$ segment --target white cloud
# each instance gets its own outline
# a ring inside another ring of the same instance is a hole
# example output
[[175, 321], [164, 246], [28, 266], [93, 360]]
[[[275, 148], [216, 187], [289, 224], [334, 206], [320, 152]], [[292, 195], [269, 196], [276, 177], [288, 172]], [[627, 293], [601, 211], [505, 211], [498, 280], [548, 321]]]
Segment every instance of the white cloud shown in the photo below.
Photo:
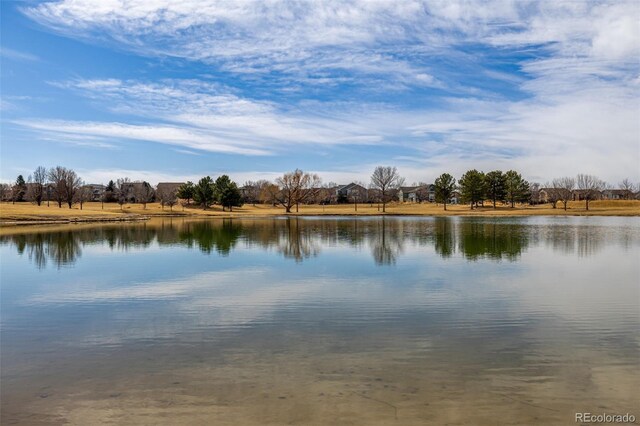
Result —
[[[627, 176], [638, 179], [640, 164], [640, 83], [640, 2], [457, 1], [404, 1], [400, 2], [338, 1], [297, 3], [288, 1], [215, 3], [207, 1], [127, 0], [95, 2], [88, 0], [62, 0], [24, 8], [26, 14], [57, 32], [110, 44], [149, 56], [171, 56], [200, 61], [247, 81], [269, 83], [308, 98], [316, 88], [331, 88], [338, 84], [358, 84], [379, 92], [428, 86], [462, 98], [429, 104], [432, 98], [425, 98], [424, 107], [404, 106], [405, 98], [391, 98], [386, 105], [355, 101], [341, 103], [340, 94], [332, 102], [270, 101], [254, 98], [228, 87], [195, 80], [132, 81], [110, 80], [76, 80], [63, 85], [101, 103], [107, 100], [113, 113], [133, 115], [152, 124], [22, 121], [29, 127], [58, 133], [151, 140], [189, 150], [251, 154], [283, 154], [314, 145], [347, 145], [358, 151], [358, 145], [392, 144], [395, 157], [410, 179], [447, 170], [461, 172], [468, 168], [517, 168], [533, 180], [581, 172], [595, 173], [613, 182]], [[517, 97], [473, 86], [474, 76], [452, 78], [461, 62], [478, 68], [479, 75], [514, 86]], [[518, 62], [508, 63], [522, 72], [505, 71], [479, 62], [482, 53], [467, 47], [476, 45], [498, 52], [522, 53]], [[340, 178], [354, 175], [334, 168]], [[370, 170], [360, 172], [360, 178], [367, 181]], [[351, 169], [372, 165], [362, 160]]]

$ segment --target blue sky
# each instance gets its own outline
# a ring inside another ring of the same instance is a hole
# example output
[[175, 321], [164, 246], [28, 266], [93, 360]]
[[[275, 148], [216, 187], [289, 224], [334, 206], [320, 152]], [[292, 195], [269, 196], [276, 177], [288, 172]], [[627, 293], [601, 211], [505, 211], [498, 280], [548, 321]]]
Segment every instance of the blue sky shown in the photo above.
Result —
[[543, 182], [559, 176], [590, 172], [614, 184], [625, 178], [640, 181], [640, 2], [416, 1], [234, 2], [150, 0], [64, 0], [47, 2], [1, 2], [1, 181], [12, 181], [20, 173], [26, 176], [38, 165], [64, 165], [76, 169], [87, 182], [103, 182], [125, 176], [153, 182], [183, 180], [226, 173], [238, 181], [273, 177], [296, 168], [316, 172], [327, 182], [367, 181], [375, 165], [395, 165], [410, 182], [431, 181], [445, 170], [459, 177], [466, 169], [518, 169], [530, 180]]

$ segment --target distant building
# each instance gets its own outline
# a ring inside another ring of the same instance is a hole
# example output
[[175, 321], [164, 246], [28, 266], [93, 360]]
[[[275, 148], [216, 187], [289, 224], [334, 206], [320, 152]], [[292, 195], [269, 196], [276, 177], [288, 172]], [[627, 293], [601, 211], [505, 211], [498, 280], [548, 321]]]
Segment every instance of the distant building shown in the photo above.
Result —
[[635, 195], [632, 191], [624, 189], [609, 189], [602, 191], [602, 199], [609, 200], [630, 200], [634, 199], [634, 195]]
[[398, 198], [400, 202], [425, 202], [423, 201], [434, 202], [435, 200], [435, 185], [431, 184], [426, 184], [417, 186], [401, 187], [398, 191]]
[[86, 188], [90, 189], [91, 193], [91, 197], [90, 201], [101, 201], [104, 195], [106, 190], [106, 186], [101, 184], [88, 184], [83, 186]]
[[352, 183], [336, 187], [336, 197], [339, 199], [345, 199], [351, 201], [354, 195], [358, 194], [360, 201], [364, 201], [368, 200], [368, 189], [356, 183]]
[[183, 182], [161, 182], [157, 184], [156, 190], [159, 194], [161, 192], [165, 192], [168, 194], [172, 194], [170, 193], [176, 194], [181, 186], [185, 183]]

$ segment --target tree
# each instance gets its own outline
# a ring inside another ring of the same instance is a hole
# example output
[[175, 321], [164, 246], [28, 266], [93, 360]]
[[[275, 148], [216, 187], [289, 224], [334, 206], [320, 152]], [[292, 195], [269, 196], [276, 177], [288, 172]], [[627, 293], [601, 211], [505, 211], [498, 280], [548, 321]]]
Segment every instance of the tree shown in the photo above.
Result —
[[59, 208], [61, 208], [62, 204], [65, 200], [65, 192], [66, 168], [59, 166], [54, 167], [56, 168], [51, 168], [48, 172], [48, 178], [53, 186], [53, 194], [54, 198], [57, 203]]
[[551, 183], [547, 182], [544, 186], [546, 186], [543, 188], [546, 193], [546, 201], [551, 203], [553, 209], [555, 209], [557, 203], [560, 198], [559, 194], [561, 189], [554, 187], [554, 184], [559, 184], [559, 182], [552, 182]]
[[11, 194], [11, 188], [10, 184], [0, 183], [0, 201], [4, 201], [9, 199]]
[[298, 206], [299, 203], [304, 201], [309, 194], [304, 192], [309, 190], [319, 183], [319, 177], [302, 171], [297, 169], [293, 172], [286, 173], [276, 180], [276, 187], [270, 187], [272, 197], [285, 208], [286, 213], [290, 213], [291, 209], [294, 205]]
[[371, 177], [371, 185], [373, 189], [377, 190], [383, 205], [383, 212], [386, 212], [386, 203], [391, 199], [390, 195], [398, 190], [404, 182], [404, 179], [400, 177], [395, 167], [383, 166], [377, 166]]
[[492, 200], [493, 208], [496, 209], [496, 202], [499, 200], [504, 200], [506, 195], [505, 186], [505, 177], [499, 169], [494, 171], [488, 172], [485, 176], [486, 195]]
[[619, 183], [619, 187], [624, 193], [623, 198], [626, 200], [632, 199], [634, 193], [636, 189], [636, 186], [630, 179], [626, 178], [621, 182]]
[[257, 181], [246, 181], [243, 187], [243, 201], [246, 203], [250, 203], [254, 205], [259, 202], [261, 202], [261, 196], [265, 187], [271, 183], [266, 180], [259, 180]]
[[32, 200], [39, 206], [40, 206], [44, 197], [45, 187], [47, 180], [47, 172], [45, 167], [39, 166], [35, 170], [32, 176], [31, 195]]
[[117, 203], [119, 204], [123, 211], [123, 205], [126, 204], [129, 193], [131, 187], [131, 183], [129, 178], [121, 178], [117, 180], [115, 186], [115, 194]]
[[530, 190], [528, 202], [532, 205], [541, 203], [540, 202], [540, 184], [535, 182], [530, 184]]
[[451, 175], [447, 173], [444, 173], [436, 179], [434, 183], [435, 189], [435, 198], [436, 202], [443, 203], [445, 212], [447, 209], [447, 203], [452, 196], [456, 188], [456, 182], [455, 178]]
[[177, 190], [172, 190], [171, 188], [163, 187], [159, 186], [155, 192], [156, 198], [160, 203], [163, 210], [165, 205], [169, 206], [172, 211], [173, 204], [174, 206], [177, 202]]
[[192, 181], [187, 181], [187, 182], [179, 187], [177, 194], [178, 198], [185, 200], [186, 200], [186, 204], [189, 205], [190, 201], [194, 199], [195, 190], [195, 186]]
[[91, 187], [86, 185], [82, 185], [76, 193], [75, 196], [75, 200], [80, 206], [80, 211], [81, 209], [82, 211], [84, 202], [90, 201], [91, 200], [93, 196], [93, 192]]
[[12, 199], [15, 204], [16, 201], [20, 202], [23, 201], [27, 191], [27, 186], [25, 181], [22, 175], [18, 175], [15, 183], [13, 187], [12, 195]]
[[208, 175], [199, 181], [197, 185], [194, 186], [193, 198], [196, 203], [202, 206], [203, 210], [210, 206], [214, 200], [214, 182]]
[[65, 169], [64, 178], [64, 196], [69, 208], [71, 208], [76, 198], [76, 194], [80, 189], [83, 185], [83, 182], [72, 169]]
[[223, 212], [226, 206], [231, 211], [234, 206], [240, 207], [242, 204], [241, 200], [242, 196], [235, 182], [231, 181], [227, 175], [222, 175], [215, 180], [215, 199], [223, 208]]
[[277, 185], [273, 183], [268, 182], [261, 187], [259, 199], [261, 203], [266, 203], [270, 204], [275, 207], [278, 202], [276, 197], [279, 191], [279, 189]]
[[460, 178], [459, 183], [462, 198], [465, 202], [469, 202], [471, 206], [472, 210], [475, 203], [476, 207], [478, 202], [483, 201], [486, 193], [485, 182], [485, 174], [474, 169], [468, 171]]
[[134, 192], [134, 196], [137, 202], [143, 205], [143, 209], [146, 209], [147, 204], [153, 201], [155, 193], [153, 189], [149, 183], [145, 181], [141, 182], [138, 182], [133, 185]]
[[605, 182], [596, 177], [596, 176], [584, 174], [578, 174], [576, 179], [577, 187], [581, 192], [581, 194], [586, 203], [586, 210], [589, 210], [589, 203], [590, 201], [598, 198], [601, 193], [602, 189], [606, 186]]
[[300, 203], [304, 204], [308, 204], [316, 202], [321, 191], [321, 180], [318, 175], [314, 174], [307, 174], [309, 179], [303, 180], [296, 204], [296, 212], [298, 212], [298, 207]]
[[514, 208], [516, 202], [525, 202], [531, 199], [531, 188], [529, 182], [522, 178], [520, 174], [513, 170], [509, 170], [504, 175], [505, 187], [504, 185], [506, 199], [511, 203], [511, 208]]
[[115, 184], [113, 180], [110, 180], [107, 185], [101, 201], [104, 203], [105, 202], [112, 202], [116, 201], [116, 188]]
[[568, 177], [564, 177], [562, 178], [554, 179], [552, 183], [554, 190], [557, 191], [558, 198], [563, 202], [563, 206], [565, 211], [567, 210], [567, 204], [572, 198], [574, 189], [576, 184], [574, 178]]

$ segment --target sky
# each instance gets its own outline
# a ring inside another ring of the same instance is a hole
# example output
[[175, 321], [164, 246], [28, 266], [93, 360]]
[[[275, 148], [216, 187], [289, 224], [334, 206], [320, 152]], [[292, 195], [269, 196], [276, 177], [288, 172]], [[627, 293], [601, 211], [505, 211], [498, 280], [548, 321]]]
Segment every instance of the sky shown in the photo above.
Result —
[[61, 165], [75, 169], [87, 183], [104, 183], [121, 177], [152, 182], [196, 180], [203, 176], [227, 174], [236, 181], [270, 179], [297, 168], [319, 174], [325, 183], [368, 182], [376, 165], [394, 165], [407, 182], [431, 182], [444, 171], [458, 178], [467, 170], [519, 170], [529, 181], [543, 183], [557, 177], [591, 173], [615, 185], [626, 177], [640, 183], [640, 1], [311, 1], [112, 0], [0, 1], [0, 6], [0, 180], [10, 182], [20, 173], [27, 177], [36, 167]]

